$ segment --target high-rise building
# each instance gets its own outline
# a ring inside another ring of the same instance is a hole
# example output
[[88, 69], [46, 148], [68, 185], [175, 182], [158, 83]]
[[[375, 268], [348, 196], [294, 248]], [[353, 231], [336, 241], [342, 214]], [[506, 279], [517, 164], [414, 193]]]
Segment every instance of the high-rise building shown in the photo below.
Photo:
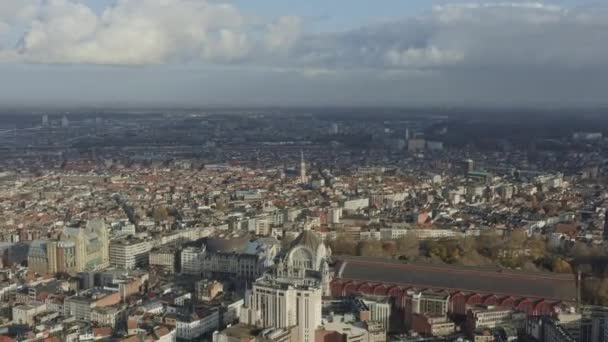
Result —
[[300, 179], [302, 183], [307, 183], [308, 181], [306, 166], [306, 162], [305, 160], [303, 151], [301, 151], [301, 157], [299, 169], [300, 175]]
[[49, 125], [49, 119], [48, 114], [46, 114], [42, 116], [42, 127], [48, 127]]
[[306, 165], [303, 151], [301, 151], [301, 157], [299, 169], [300, 181], [301, 184], [303, 184], [307, 183]]
[[322, 309], [322, 292], [319, 287], [311, 286], [297, 286], [283, 280], [271, 278], [266, 278], [255, 282], [252, 289], [247, 297], [247, 308], [243, 310], [245, 323], [262, 328], [288, 328], [297, 325], [298, 335], [298, 341], [307, 342], [315, 342], [315, 330], [321, 325]]
[[315, 341], [315, 330], [321, 325], [322, 309], [322, 295], [330, 293], [329, 286], [331, 279], [328, 263], [330, 257], [329, 252], [318, 235], [311, 231], [303, 231], [278, 258], [278, 262], [271, 272], [256, 281], [247, 296], [246, 305], [242, 312], [242, 322], [262, 328], [285, 328], [297, 326], [298, 336], [298, 341]]

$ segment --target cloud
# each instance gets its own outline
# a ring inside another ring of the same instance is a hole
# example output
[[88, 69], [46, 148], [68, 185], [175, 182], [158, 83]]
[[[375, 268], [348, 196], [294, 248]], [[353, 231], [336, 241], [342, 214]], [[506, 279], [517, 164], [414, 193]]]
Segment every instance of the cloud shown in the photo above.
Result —
[[305, 34], [306, 23], [297, 17], [283, 16], [272, 22], [259, 22], [241, 12], [234, 4], [218, 1], [194, 0], [121, 0], [97, 14], [81, 0], [3, 0], [0, 5], [0, 34], [15, 26], [25, 27], [26, 31], [16, 48], [6, 48], [0, 52], [0, 59], [33, 63], [137, 65], [173, 63], [194, 63], [233, 64], [313, 70], [391, 69], [435, 69], [465, 67], [529, 67], [538, 66], [573, 67], [604, 66], [608, 61], [608, 45], [604, 41], [608, 33], [608, 14], [591, 8], [576, 10], [534, 2], [515, 2], [469, 3], [434, 6], [428, 14], [336, 33]]
[[286, 48], [290, 48], [297, 40], [301, 32], [301, 22], [300, 18], [293, 16], [283, 16], [275, 23], [270, 24], [266, 36], [266, 46], [272, 51], [283, 50]]
[[[28, 89], [38, 89], [38, 95], [56, 101], [70, 98], [81, 89], [99, 89], [83, 101], [123, 99], [128, 103], [143, 98], [153, 101], [181, 100], [193, 103], [221, 101], [226, 103], [287, 104], [328, 103], [400, 104], [539, 103], [605, 103], [605, 90], [608, 84], [608, 12], [595, 7], [569, 8], [535, 2], [478, 2], [434, 6], [422, 14], [338, 32], [313, 32], [308, 21], [292, 15], [269, 20], [242, 12], [235, 3], [218, 0], [115, 0], [114, 4], [100, 11], [91, 9], [84, 0], [0, 0], [0, 63], [2, 73], [5, 86], [0, 82], [0, 98], [12, 100], [29, 95]], [[69, 89], [56, 88], [56, 80], [69, 71], [71, 76]], [[106, 68], [98, 65], [152, 66], [148, 68]], [[58, 67], [53, 64], [70, 64], [70, 68]], [[202, 97], [199, 88], [204, 88], [207, 98]], [[52, 69], [50, 76], [43, 72]]]
[[132, 65], [165, 63], [186, 58], [200, 58], [204, 60], [230, 60], [238, 58], [245, 54], [248, 48], [247, 38], [243, 32], [245, 20], [238, 10], [231, 5], [192, 0], [120, 0], [113, 6], [98, 14], [81, 2], [65, 0], [51, 0], [38, 6], [39, 17], [30, 23], [29, 28], [19, 47], [19, 53], [27, 62], [52, 63], [100, 64]]
[[408, 48], [404, 50], [393, 49], [386, 51], [386, 57], [389, 64], [398, 67], [406, 67], [410, 66], [417, 67], [427, 67], [451, 65], [460, 62], [464, 59], [464, 54], [459, 51], [453, 51], [441, 50], [435, 46], [429, 46], [431, 47], [417, 48]]
[[608, 33], [608, 15], [604, 12], [596, 12], [592, 9], [576, 10], [538, 3], [466, 3], [468, 4], [436, 6], [428, 14], [366, 27], [338, 34], [325, 34], [301, 39], [292, 58], [307, 64], [348, 68], [369, 67], [389, 69], [393, 68], [414, 69], [418, 68], [491, 67], [567, 67], [608, 66], [608, 44], [603, 43]]
[[[189, 62], [233, 63], [247, 58], [253, 54], [258, 54], [261, 46], [276, 52], [289, 47], [298, 35], [299, 19], [292, 17], [279, 18], [276, 23], [268, 23], [260, 38], [254, 20], [244, 15], [230, 3], [200, 0], [120, 0], [98, 14], [80, 0], [54, 0], [40, 1], [18, 0], [3, 0], [0, 12], [7, 14], [0, 19], [0, 27], [12, 25], [26, 27], [25, 32], [16, 49], [2, 51], [5, 60], [9, 58], [32, 63], [138, 65]], [[7, 18], [15, 17], [19, 13], [21, 17], [18, 23], [14, 21], [9, 23]]]
[[0, 1], [0, 49], [2, 49], [2, 38], [11, 31], [14, 26], [21, 22], [32, 18], [40, 1], [30, 0], [24, 0], [20, 1], [10, 0]]

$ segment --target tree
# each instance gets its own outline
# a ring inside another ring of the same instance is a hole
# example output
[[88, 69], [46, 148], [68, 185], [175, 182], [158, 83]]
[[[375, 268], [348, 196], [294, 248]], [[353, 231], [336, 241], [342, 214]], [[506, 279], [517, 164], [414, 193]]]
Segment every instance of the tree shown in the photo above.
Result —
[[591, 248], [585, 244], [577, 241], [571, 250], [571, 255], [575, 258], [587, 257], [591, 255]]
[[395, 241], [383, 241], [382, 243], [382, 247], [383, 251], [386, 256], [395, 257], [393, 256], [397, 255], [397, 245]]
[[495, 260], [497, 256], [497, 246], [499, 242], [499, 237], [496, 233], [492, 232], [483, 232], [477, 239], [477, 244], [476, 249], [481, 255], [489, 258]]
[[406, 257], [407, 259], [418, 257], [420, 254], [420, 243], [418, 238], [414, 236], [404, 236], [396, 240], [396, 251], [397, 255]]
[[169, 215], [167, 208], [163, 207], [156, 207], [153, 213], [153, 217], [156, 222], [161, 222], [167, 219]]
[[525, 244], [528, 249], [530, 250], [530, 256], [534, 259], [539, 259], [545, 257], [547, 254], [547, 246], [546, 241], [541, 238], [537, 237], [533, 237], [533, 238], [528, 239]]
[[561, 258], [556, 258], [553, 263], [552, 266], [552, 271], [558, 273], [572, 273], [572, 269], [570, 264], [565, 260]]
[[444, 239], [445, 240], [433, 241], [427, 241], [425, 245], [426, 254], [432, 259], [441, 261], [448, 264], [454, 263], [459, 260], [461, 256], [460, 249], [458, 245], [457, 241]]
[[475, 238], [468, 236], [463, 238], [459, 239], [458, 243], [460, 247], [465, 253], [469, 253], [471, 251], [476, 251], [477, 249], [477, 242]]
[[357, 255], [357, 243], [348, 235], [344, 234], [340, 234], [334, 239], [328, 242], [333, 254], [338, 255]]
[[526, 232], [522, 229], [515, 229], [517, 230], [513, 230], [508, 238], [508, 246], [512, 249], [522, 249], [527, 241], [527, 237]]
[[384, 250], [381, 242], [376, 240], [369, 240], [360, 242], [358, 248], [360, 256], [375, 257], [383, 257], [387, 255]]
[[459, 263], [468, 266], [479, 266], [489, 264], [492, 262], [489, 259], [480, 254], [478, 250], [478, 239], [468, 236], [458, 240], [458, 244], [460, 251]]

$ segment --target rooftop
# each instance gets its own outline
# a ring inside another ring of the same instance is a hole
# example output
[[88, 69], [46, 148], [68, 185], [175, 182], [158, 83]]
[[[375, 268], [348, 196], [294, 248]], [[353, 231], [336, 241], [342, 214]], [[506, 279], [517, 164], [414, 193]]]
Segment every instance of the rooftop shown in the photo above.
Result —
[[499, 271], [483, 268], [461, 267], [450, 265], [442, 265], [411, 263], [404, 263], [396, 261], [373, 258], [351, 257], [337, 257], [341, 263], [337, 270], [337, 278], [348, 280], [378, 282], [423, 288], [432, 288], [459, 291], [474, 292], [510, 296], [517, 296], [572, 301], [576, 299], [575, 275], [560, 275], [548, 273], [520, 272], [503, 270]]
[[316, 251], [319, 246], [322, 242], [319, 236], [315, 232], [308, 230], [304, 230], [291, 244], [292, 248], [296, 246], [305, 246], [309, 248], [313, 251]]

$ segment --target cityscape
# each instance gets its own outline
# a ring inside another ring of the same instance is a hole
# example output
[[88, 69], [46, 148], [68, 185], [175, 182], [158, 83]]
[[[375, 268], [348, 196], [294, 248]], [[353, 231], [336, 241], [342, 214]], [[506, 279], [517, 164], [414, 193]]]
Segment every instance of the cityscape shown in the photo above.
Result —
[[352, 0], [348, 2], [266, 0], [0, 0], [0, 342], [525, 342], [608, 342], [608, 48], [608, 12], [605, 5], [577, 0], [501, 1]]
[[[0, 183], [3, 334], [21, 341], [52, 339], [70, 341], [89, 340], [164, 341], [603, 341], [608, 314], [607, 241], [606, 140], [602, 132], [590, 129], [602, 126], [603, 117], [590, 115], [587, 123], [572, 124], [568, 113], [546, 126], [546, 112], [529, 111], [527, 129], [537, 133], [509, 138], [491, 133], [496, 119], [484, 119], [482, 112], [377, 110], [373, 118], [365, 119], [367, 110], [299, 110], [243, 109], [161, 113], [61, 113], [3, 116], [13, 128], [3, 130]], [[501, 127], [519, 126], [517, 118], [500, 123]]]

